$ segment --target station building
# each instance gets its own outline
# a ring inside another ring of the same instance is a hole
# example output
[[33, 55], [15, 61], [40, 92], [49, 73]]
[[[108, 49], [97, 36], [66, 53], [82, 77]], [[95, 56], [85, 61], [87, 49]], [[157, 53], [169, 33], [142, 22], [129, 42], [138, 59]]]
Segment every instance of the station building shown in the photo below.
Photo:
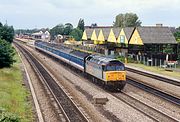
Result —
[[158, 25], [154, 26], [150, 26], [136, 27], [116, 28], [110, 27], [86, 28], [83, 34], [82, 40], [83, 39], [86, 43], [90, 42], [95, 44], [93, 45], [99, 45], [97, 46], [102, 47], [105, 49], [104, 53], [106, 54], [110, 54], [114, 55], [114, 53], [116, 54], [123, 55], [128, 54], [144, 56], [148, 57], [148, 59], [153, 58], [160, 58], [164, 60], [165, 60], [168, 51], [166, 50], [171, 50], [173, 51], [170, 51], [174, 53], [170, 54], [169, 53], [171, 60], [176, 60], [177, 54], [177, 43], [173, 34], [170, 27], [165, 27], [161, 25]]

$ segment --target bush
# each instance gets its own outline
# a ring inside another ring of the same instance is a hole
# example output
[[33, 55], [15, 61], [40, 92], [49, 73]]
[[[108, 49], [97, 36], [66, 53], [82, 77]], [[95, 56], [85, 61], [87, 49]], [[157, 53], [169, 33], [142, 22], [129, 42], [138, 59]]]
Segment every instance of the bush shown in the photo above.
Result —
[[13, 63], [14, 62], [16, 61], [14, 60], [13, 57], [15, 54], [14, 49], [9, 42], [8, 42], [4, 40], [0, 39], [0, 68], [6, 67], [10, 67]]
[[127, 59], [128, 63], [136, 63], [138, 62], [133, 59], [134, 58], [129, 57]]
[[11, 43], [12, 42], [13, 42], [14, 35], [14, 31], [13, 26], [9, 26], [6, 24], [4, 25], [0, 24], [0, 38], [5, 40]]
[[122, 62], [125, 62], [125, 57], [123, 56], [119, 56], [115, 58]]
[[20, 122], [20, 118], [16, 115], [8, 112], [4, 112], [0, 114], [0, 122]]

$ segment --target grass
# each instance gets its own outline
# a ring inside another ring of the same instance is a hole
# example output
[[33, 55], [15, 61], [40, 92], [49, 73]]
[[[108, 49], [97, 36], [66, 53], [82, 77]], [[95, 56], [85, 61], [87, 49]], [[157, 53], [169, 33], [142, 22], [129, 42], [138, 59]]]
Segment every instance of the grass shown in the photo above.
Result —
[[[10, 113], [19, 117], [22, 122], [29, 122], [33, 121], [32, 105], [31, 104], [28, 100], [28, 97], [30, 94], [24, 86], [22, 85], [23, 79], [22, 73], [20, 67], [21, 62], [18, 55], [16, 54], [14, 58], [15, 58], [16, 61], [11, 68], [4, 68], [0, 69], [0, 113], [3, 109], [3, 111]], [[0, 118], [1, 120], [1, 115]]]
[[159, 67], [151, 66], [147, 66], [143, 64], [128, 63], [129, 66], [133, 66], [139, 68], [149, 71], [157, 73], [163, 75], [172, 77], [177, 78], [179, 78], [180, 80], [180, 72], [178, 72], [172, 71], [174, 72], [167, 71], [164, 69]]

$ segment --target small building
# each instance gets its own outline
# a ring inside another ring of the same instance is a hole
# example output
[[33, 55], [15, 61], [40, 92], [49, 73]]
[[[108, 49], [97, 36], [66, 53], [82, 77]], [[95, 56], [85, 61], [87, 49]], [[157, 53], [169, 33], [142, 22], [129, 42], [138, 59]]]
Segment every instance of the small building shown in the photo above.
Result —
[[41, 40], [46, 42], [50, 42], [50, 33], [47, 31], [44, 32], [40, 31], [32, 34], [32, 38], [35, 40]]

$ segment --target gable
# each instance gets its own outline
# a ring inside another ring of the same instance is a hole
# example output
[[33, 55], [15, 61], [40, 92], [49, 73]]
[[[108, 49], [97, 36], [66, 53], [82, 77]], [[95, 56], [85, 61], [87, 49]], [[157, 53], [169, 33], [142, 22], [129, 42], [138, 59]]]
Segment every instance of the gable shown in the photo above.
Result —
[[91, 40], [97, 40], [97, 36], [94, 28], [91, 38]]
[[97, 40], [100, 41], [105, 41], [104, 36], [102, 30], [102, 28], [99, 33], [98, 38]]
[[128, 44], [128, 40], [126, 35], [123, 28], [120, 32], [119, 37], [118, 35], [117, 43], [121, 43]]
[[82, 38], [82, 40], [87, 40], [87, 37], [86, 30], [84, 30]]
[[136, 28], [130, 40], [129, 44], [138, 45], [143, 45], [143, 42], [137, 29]]
[[112, 42], [116, 43], [116, 38], [114, 33], [112, 29], [111, 29], [107, 40], [108, 42]]

